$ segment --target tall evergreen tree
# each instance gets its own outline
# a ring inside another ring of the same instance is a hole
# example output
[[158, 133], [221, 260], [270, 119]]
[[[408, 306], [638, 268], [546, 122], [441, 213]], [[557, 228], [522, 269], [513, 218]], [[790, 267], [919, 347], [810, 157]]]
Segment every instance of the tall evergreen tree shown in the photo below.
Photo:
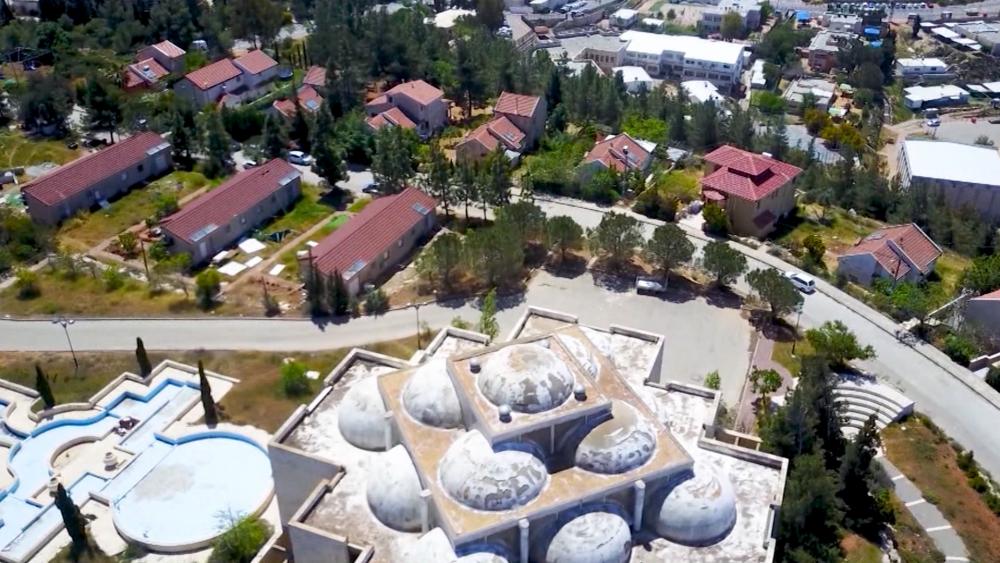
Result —
[[428, 193], [438, 200], [440, 204], [444, 209], [446, 216], [450, 214], [451, 207], [455, 202], [455, 189], [452, 180], [453, 166], [436, 143], [431, 143], [429, 159], [425, 181], [425, 188]]
[[204, 412], [205, 421], [208, 426], [213, 427], [218, 424], [218, 413], [216, 404], [213, 398], [209, 381], [203, 367], [203, 362], [199, 360], [198, 365], [199, 385], [201, 400]]
[[499, 335], [499, 326], [496, 320], [496, 289], [492, 287], [486, 295], [483, 300], [479, 325], [479, 332], [488, 335], [492, 341]]
[[231, 169], [230, 150], [231, 139], [226, 131], [222, 122], [220, 113], [210, 106], [206, 110], [206, 115], [204, 119], [204, 135], [203, 139], [204, 151], [207, 156], [205, 171], [209, 177], [218, 177], [224, 175]]
[[305, 277], [305, 286], [310, 314], [316, 316], [324, 315], [326, 312], [326, 298], [325, 279], [310, 257], [310, 265]]
[[152, 366], [145, 348], [143, 341], [140, 337], [136, 337], [136, 350], [135, 352], [140, 374], [143, 378], [147, 377], [152, 371]]
[[270, 158], [286, 158], [289, 142], [289, 137], [286, 125], [283, 118], [274, 113], [269, 113], [264, 122], [262, 147], [266, 155]]
[[336, 283], [335, 275], [328, 275], [324, 281], [324, 284], [326, 292], [326, 310], [332, 314], [336, 314], [335, 307], [336, 304], [342, 300], [340, 294], [342, 287]]
[[335, 270], [333, 276], [333, 285], [336, 287], [335, 300], [330, 304], [331, 312], [336, 315], [345, 315], [349, 312], [350, 306], [350, 295], [339, 270]]
[[840, 468], [840, 477], [843, 484], [840, 496], [846, 508], [846, 526], [868, 537], [876, 536], [883, 523], [885, 512], [879, 509], [876, 493], [880, 488], [877, 483], [878, 467], [872, 464], [880, 441], [874, 413], [869, 418], [855, 437], [847, 446]]
[[56, 402], [47, 378], [38, 364], [35, 364], [36, 377], [35, 386], [36, 390], [43, 401], [46, 408], [51, 408], [55, 406]]
[[92, 551], [86, 527], [86, 521], [79, 509], [72, 500], [61, 483], [57, 487], [54, 503], [59, 511], [65, 528], [72, 541], [71, 558], [77, 561], [83, 554]]
[[456, 193], [457, 201], [462, 203], [464, 206], [466, 222], [469, 218], [469, 210], [470, 204], [479, 200], [479, 188], [477, 174], [475, 169], [472, 164], [466, 163], [460, 163], [457, 168], [455, 189]]

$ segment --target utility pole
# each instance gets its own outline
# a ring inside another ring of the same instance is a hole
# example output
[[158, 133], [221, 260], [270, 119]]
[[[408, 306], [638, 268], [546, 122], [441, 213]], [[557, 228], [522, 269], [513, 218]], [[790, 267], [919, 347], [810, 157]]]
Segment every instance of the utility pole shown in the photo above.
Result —
[[144, 247], [144, 241], [140, 235], [138, 238], [142, 257], [146, 276], [147, 280], [147, 283], [151, 283], [151, 280], [147, 257]]
[[415, 302], [413, 305], [415, 309], [416, 315], [417, 339], [417, 348], [418, 350], [422, 348], [421, 339], [421, 328], [419, 314], [419, 310], [422, 304]]
[[792, 356], [795, 356], [796, 345], [799, 338], [799, 325], [803, 307], [803, 303], [801, 301], [796, 308], [797, 315], [795, 329], [793, 337], [793, 344], [791, 352]]

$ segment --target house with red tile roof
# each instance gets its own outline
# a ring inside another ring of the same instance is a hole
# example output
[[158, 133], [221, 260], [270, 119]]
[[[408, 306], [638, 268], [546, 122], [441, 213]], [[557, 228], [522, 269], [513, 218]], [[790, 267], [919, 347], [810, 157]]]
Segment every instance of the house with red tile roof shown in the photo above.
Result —
[[875, 231], [858, 241], [854, 246], [842, 253], [838, 258], [838, 273], [857, 283], [869, 285], [876, 277], [895, 281], [907, 281], [916, 282], [923, 279], [934, 270], [937, 260], [944, 252], [917, 224], [910, 224], [889, 226]]
[[613, 170], [618, 173], [622, 173], [635, 171], [644, 172], [648, 169], [652, 161], [652, 154], [657, 144], [647, 141], [635, 139], [626, 133], [621, 133], [617, 135], [609, 135], [596, 143], [592, 149], [586, 154], [577, 170], [578, 176], [584, 182], [600, 170]]
[[292, 119], [295, 115], [297, 106], [301, 108], [307, 114], [316, 114], [324, 101], [315, 88], [309, 85], [303, 85], [298, 90], [294, 99], [286, 98], [274, 101], [272, 104], [273, 109], [287, 119]]
[[502, 92], [495, 105], [493, 118], [466, 135], [455, 147], [457, 162], [477, 162], [493, 151], [502, 148], [512, 160], [518, 159], [522, 154], [535, 146], [543, 133], [547, 116], [545, 100], [539, 97]]
[[302, 84], [312, 86], [315, 88], [322, 89], [326, 87], [326, 80], [327, 68], [313, 64], [307, 71], [303, 79]]
[[299, 197], [301, 173], [283, 159], [274, 159], [254, 168], [240, 172], [219, 186], [185, 205], [182, 209], [162, 220], [160, 224], [170, 251], [189, 253], [193, 265], [202, 263], [233, 244], [280, 213], [291, 208]]
[[265, 93], [269, 84], [277, 75], [278, 63], [261, 50], [255, 50], [234, 59], [222, 59], [189, 73], [175, 85], [175, 92], [189, 99], [199, 107], [222, 101], [227, 105], [237, 105], [246, 100], [256, 98]]
[[156, 88], [162, 79], [171, 73], [153, 58], [147, 58], [128, 65], [126, 68], [123, 82], [123, 86], [126, 91], [133, 91], [143, 89]]
[[151, 59], [155, 60], [161, 67], [165, 68], [168, 72], [180, 74], [184, 69], [184, 58], [187, 52], [168, 40], [165, 40], [158, 43], [142, 48], [138, 53], [135, 60], [140, 61]]
[[1000, 289], [992, 292], [969, 299], [965, 304], [964, 319], [971, 324], [985, 336], [1000, 343]]
[[[369, 118], [365, 121], [373, 131], [386, 126], [397, 126], [415, 129], [418, 135], [425, 138], [444, 128], [448, 122], [448, 107], [443, 91], [422, 80], [417, 80], [399, 84], [367, 103], [364, 108]], [[398, 110], [395, 115], [388, 119], [379, 116], [393, 109]], [[398, 118], [399, 113], [405, 115], [409, 123]], [[408, 126], [412, 123], [413, 127]]]
[[366, 283], [374, 282], [395, 266], [412, 251], [419, 241], [426, 237], [435, 227], [437, 201], [417, 188], [409, 187], [400, 193], [376, 199], [309, 251], [300, 254], [300, 271], [306, 272], [313, 266], [324, 276], [331, 276], [339, 272], [352, 296], [358, 294]]
[[81, 210], [87, 210], [105, 204], [109, 200], [128, 191], [133, 186], [166, 173], [172, 167], [171, 145], [156, 133], [144, 132], [122, 140], [115, 144], [77, 159], [25, 184], [21, 191], [30, 215], [35, 222], [47, 225], [55, 225]]
[[758, 154], [727, 145], [725, 145], [704, 156], [706, 167], [705, 175], [700, 181], [703, 201], [718, 205], [726, 212], [730, 225], [730, 231], [738, 235], [762, 238], [773, 231], [779, 219], [789, 214], [795, 208], [794, 179], [803, 171], [798, 167], [779, 161], [766, 154]]

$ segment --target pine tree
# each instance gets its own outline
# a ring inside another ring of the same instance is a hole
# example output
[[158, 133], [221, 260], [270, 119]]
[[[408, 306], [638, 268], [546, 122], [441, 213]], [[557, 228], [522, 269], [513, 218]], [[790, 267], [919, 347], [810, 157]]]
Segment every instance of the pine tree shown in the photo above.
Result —
[[463, 163], [458, 166], [456, 177], [456, 190], [457, 200], [464, 204], [465, 216], [466, 221], [469, 221], [469, 208], [470, 204], [478, 200], [478, 196], [479, 188], [477, 175], [474, 167], [468, 163]]
[[81, 555], [91, 551], [91, 547], [86, 528], [86, 521], [78, 508], [74, 503], [61, 483], [57, 487], [54, 503], [62, 516], [64, 526], [72, 541], [71, 556], [72, 560], [78, 560]]
[[35, 364], [36, 374], [36, 379], [35, 386], [47, 409], [55, 406], [55, 400], [48, 381], [39, 364]]
[[481, 311], [481, 316], [479, 324], [479, 332], [489, 336], [491, 340], [495, 339], [499, 334], [499, 327], [495, 317], [496, 313], [496, 289], [492, 288], [486, 295], [483, 300]]
[[213, 398], [209, 381], [204, 371], [203, 365], [202, 361], [198, 361], [199, 386], [205, 421], [208, 426], [213, 427], [218, 424], [218, 416], [217, 407]]
[[290, 137], [296, 141], [302, 151], [311, 152], [311, 139], [312, 139], [309, 122], [301, 105], [296, 102], [294, 118], [291, 124]]
[[425, 181], [425, 188], [428, 193], [438, 200], [440, 204], [444, 209], [446, 216], [450, 215], [450, 209], [455, 201], [455, 190], [452, 180], [452, 165], [436, 143], [431, 143], [429, 159]]
[[287, 149], [289, 142], [289, 136], [283, 118], [277, 116], [272, 113], [267, 116], [264, 123], [263, 142], [263, 149], [266, 155], [270, 158], [285, 158], [287, 155]]
[[135, 353], [140, 372], [141, 377], [145, 378], [145, 377], [149, 376], [152, 371], [152, 366], [144, 346], [143, 340], [138, 336], [136, 339], [136, 349]]
[[226, 131], [222, 122], [220, 113], [209, 106], [207, 110], [207, 116], [205, 120], [204, 143], [205, 152], [208, 158], [205, 169], [206, 175], [210, 177], [220, 177], [229, 171], [231, 166], [230, 157], [230, 147], [231, 139]]

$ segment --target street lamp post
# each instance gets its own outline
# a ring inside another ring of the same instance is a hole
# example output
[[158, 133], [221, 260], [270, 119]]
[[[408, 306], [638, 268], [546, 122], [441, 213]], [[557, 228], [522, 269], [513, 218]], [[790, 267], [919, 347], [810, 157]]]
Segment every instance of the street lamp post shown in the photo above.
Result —
[[419, 310], [422, 304], [420, 303], [412, 303], [415, 309], [416, 315], [417, 341], [417, 347], [418, 351], [422, 347], [421, 342], [421, 330], [419, 314]]
[[59, 324], [64, 330], [70, 351], [72, 355], [76, 371], [79, 371], [79, 365], [67, 326], [74, 324], [75, 320], [64, 317], [60, 317], [53, 320], [53, 324]]
[[803, 303], [801, 301], [796, 308], [797, 315], [796, 320], [795, 330], [793, 336], [793, 344], [791, 352], [794, 357], [795, 354], [796, 346], [799, 335], [799, 325], [803, 307]]

